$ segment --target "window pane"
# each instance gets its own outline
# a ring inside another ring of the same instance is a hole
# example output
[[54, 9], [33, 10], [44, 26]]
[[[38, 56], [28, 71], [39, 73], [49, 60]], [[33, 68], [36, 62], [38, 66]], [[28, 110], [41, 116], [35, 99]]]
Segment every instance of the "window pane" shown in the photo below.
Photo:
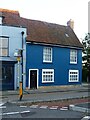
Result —
[[3, 47], [6, 48], [8, 47], [8, 38], [6, 38], [2, 37], [1, 39], [0, 37], [0, 47], [3, 48]]
[[8, 50], [6, 49], [0, 49], [0, 56], [8, 56]]
[[43, 52], [43, 61], [46, 62], [52, 62], [52, 48], [46, 47], [44, 47]]
[[47, 70], [43, 69], [42, 72], [42, 80], [43, 84], [45, 82], [54, 82], [54, 70], [52, 69], [45, 69]]
[[8, 38], [2, 37], [0, 37], [0, 56], [8, 56]]
[[70, 53], [70, 63], [77, 63], [77, 50], [71, 50]]
[[79, 71], [77, 70], [69, 70], [69, 82], [78, 82], [79, 80], [78, 75], [79, 77]]

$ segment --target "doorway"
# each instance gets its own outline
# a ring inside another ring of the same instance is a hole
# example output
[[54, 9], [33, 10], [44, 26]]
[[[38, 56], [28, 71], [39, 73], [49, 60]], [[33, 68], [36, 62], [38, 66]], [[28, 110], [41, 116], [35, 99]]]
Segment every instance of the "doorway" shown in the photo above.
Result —
[[5, 90], [14, 90], [14, 64], [2, 64], [2, 68], [0, 68], [2, 73], [2, 75], [0, 77], [0, 89]]
[[29, 88], [32, 89], [37, 89], [38, 87], [38, 70], [36, 69], [29, 69]]

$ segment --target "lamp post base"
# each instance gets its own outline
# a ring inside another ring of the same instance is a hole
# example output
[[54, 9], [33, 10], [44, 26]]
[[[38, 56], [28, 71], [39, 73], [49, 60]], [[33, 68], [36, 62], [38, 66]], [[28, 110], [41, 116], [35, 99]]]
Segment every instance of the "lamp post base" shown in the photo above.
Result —
[[22, 100], [23, 94], [22, 83], [23, 82], [20, 82], [20, 86], [19, 90], [20, 102]]

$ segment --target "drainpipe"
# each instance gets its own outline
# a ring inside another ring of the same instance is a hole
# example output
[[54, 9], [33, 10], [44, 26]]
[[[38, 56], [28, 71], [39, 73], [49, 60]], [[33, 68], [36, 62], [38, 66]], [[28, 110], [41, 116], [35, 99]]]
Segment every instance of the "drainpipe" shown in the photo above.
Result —
[[24, 31], [21, 32], [22, 38], [22, 47], [21, 54], [22, 62], [21, 60], [22, 70], [22, 80], [20, 82], [20, 91], [19, 89], [20, 100], [21, 102], [23, 95], [23, 51], [24, 47], [23, 46], [24, 42], [23, 39]]
[[21, 54], [22, 60], [22, 84], [23, 82], [23, 53], [24, 47], [23, 46], [24, 42], [23, 39], [24, 31], [21, 32], [22, 38], [22, 50]]

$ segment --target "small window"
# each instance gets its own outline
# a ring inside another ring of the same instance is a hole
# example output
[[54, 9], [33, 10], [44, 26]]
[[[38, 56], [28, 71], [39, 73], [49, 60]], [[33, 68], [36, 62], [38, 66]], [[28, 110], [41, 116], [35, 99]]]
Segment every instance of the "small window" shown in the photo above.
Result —
[[70, 63], [73, 64], [77, 64], [77, 50], [70, 50]]
[[42, 72], [42, 83], [45, 83], [54, 82], [54, 70], [52, 69], [43, 69]]
[[79, 80], [79, 71], [77, 70], [69, 70], [69, 82], [78, 82]]
[[52, 62], [52, 48], [50, 47], [44, 47], [43, 52], [43, 62]]
[[66, 37], [70, 37], [69, 36], [66, 32], [65, 35]]
[[9, 45], [8, 44], [9, 39], [5, 37], [0, 37], [0, 56], [8, 56]]

